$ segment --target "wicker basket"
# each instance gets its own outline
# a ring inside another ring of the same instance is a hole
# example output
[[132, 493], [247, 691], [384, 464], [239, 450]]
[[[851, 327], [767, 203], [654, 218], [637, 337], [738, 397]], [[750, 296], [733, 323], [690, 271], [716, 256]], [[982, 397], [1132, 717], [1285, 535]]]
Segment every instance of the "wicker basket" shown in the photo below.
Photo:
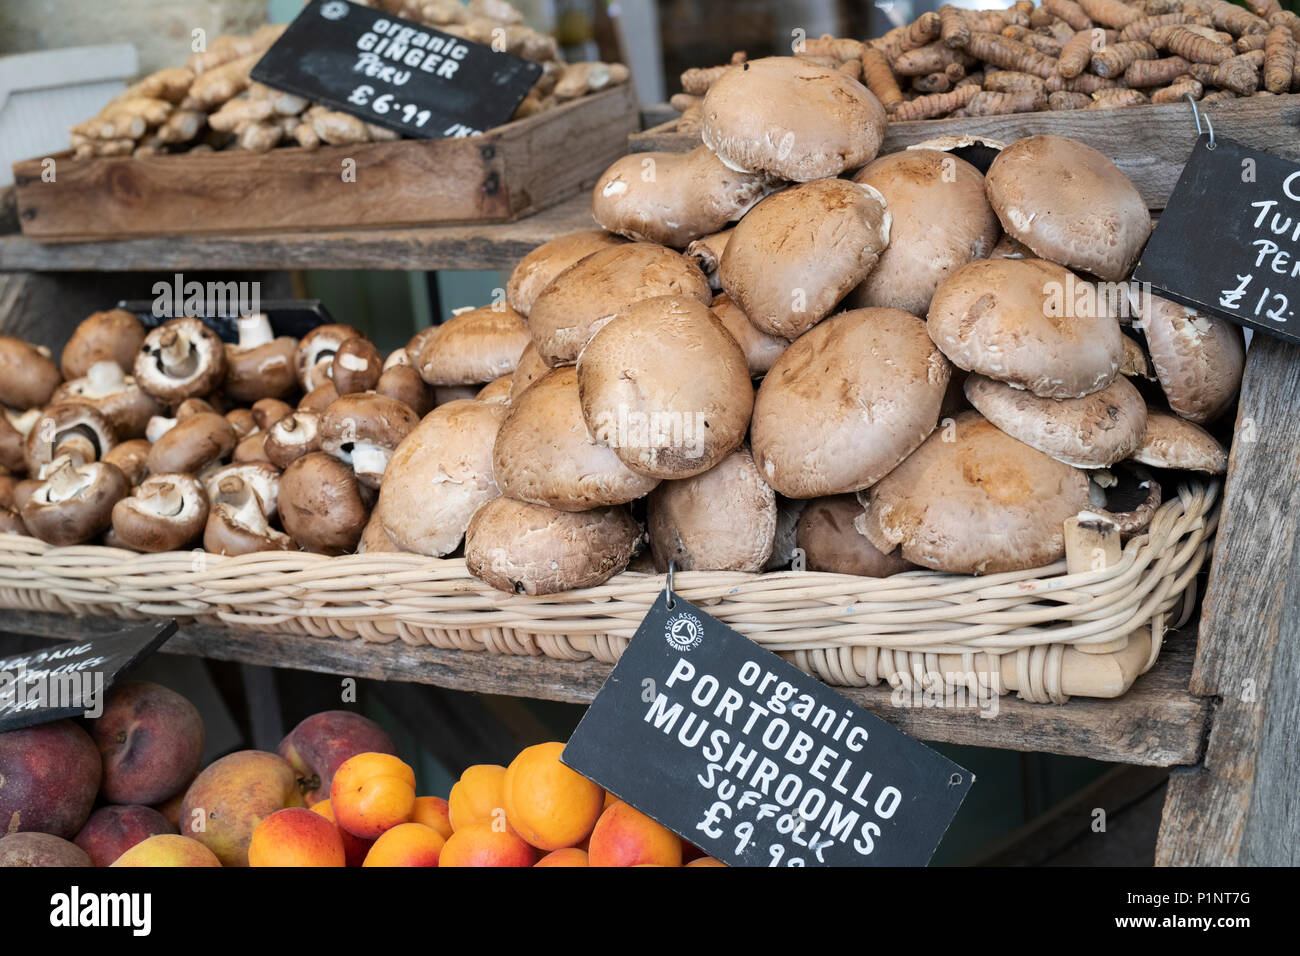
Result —
[[[678, 572], [674, 591], [827, 683], [862, 687], [886, 680], [897, 688], [942, 678], [948, 687], [969, 683], [971, 691], [1017, 692], [1027, 700], [1063, 703], [1070, 694], [1117, 696], [1156, 660], [1169, 615], [1185, 620], [1195, 604], [1195, 578], [1205, 563], [1218, 517], [1218, 484], [1188, 484], [1160, 507], [1146, 532], [1128, 541], [1119, 560], [1102, 570], [1068, 574], [1064, 560], [1043, 568], [978, 577], [919, 570], [882, 579], [816, 572]], [[665, 583], [664, 576], [624, 572], [599, 587], [538, 598], [503, 594], [469, 575], [463, 560], [394, 553], [330, 557], [291, 551], [224, 557], [200, 551], [146, 555], [98, 546], [56, 548], [25, 536], [0, 535], [0, 608], [130, 618], [173, 617], [248, 629], [385, 643], [399, 639], [413, 645], [562, 659], [615, 661]], [[1118, 682], [1097, 666], [1109, 657], [1128, 675]]]

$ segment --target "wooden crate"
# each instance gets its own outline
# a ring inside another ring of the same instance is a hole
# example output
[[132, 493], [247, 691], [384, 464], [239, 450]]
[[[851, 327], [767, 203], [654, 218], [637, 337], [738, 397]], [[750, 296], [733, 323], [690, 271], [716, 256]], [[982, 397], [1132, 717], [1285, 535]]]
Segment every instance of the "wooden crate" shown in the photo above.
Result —
[[[1193, 111], [1187, 103], [1091, 111], [1059, 111], [891, 123], [879, 153], [894, 152], [925, 141], [948, 136], [978, 136], [1009, 143], [1021, 137], [1039, 134], [1055, 134], [1075, 138], [1105, 153], [1134, 182], [1151, 210], [1163, 209], [1189, 155], [1197, 135]], [[1300, 160], [1300, 93], [1280, 96], [1266, 95], [1198, 105], [1203, 115], [1208, 115], [1217, 136], [1235, 140], [1292, 160]], [[628, 137], [631, 151], [685, 152], [701, 144], [699, 133], [678, 133], [675, 120]]]
[[[55, 182], [44, 182], [42, 157], [14, 164], [18, 216], [24, 235], [39, 240], [107, 239], [146, 236], [414, 226], [460, 222], [501, 222], [517, 219], [562, 201], [590, 186], [604, 169], [626, 151], [627, 136], [639, 127], [634, 88], [626, 84], [469, 138], [372, 143], [307, 150], [291, 146], [259, 155], [242, 151], [78, 160], [65, 153], [55, 157]], [[356, 181], [345, 181], [343, 171], [351, 160]]]

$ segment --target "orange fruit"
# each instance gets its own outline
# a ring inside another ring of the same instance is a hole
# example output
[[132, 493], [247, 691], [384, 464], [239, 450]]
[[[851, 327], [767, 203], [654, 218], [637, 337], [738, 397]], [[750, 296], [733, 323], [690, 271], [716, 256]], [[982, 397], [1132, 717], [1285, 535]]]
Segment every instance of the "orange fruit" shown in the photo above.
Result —
[[553, 851], [542, 857], [534, 866], [539, 867], [589, 867], [589, 859], [586, 851], [575, 848], [564, 848]]
[[442, 848], [439, 867], [531, 867], [536, 859], [536, 850], [510, 829], [496, 829], [491, 823], [481, 822], [460, 826]]
[[415, 806], [415, 775], [411, 767], [392, 755], [379, 753], [364, 753], [353, 756], [338, 767], [332, 781], [330, 799], [336, 824], [353, 835], [365, 839], [374, 839], [392, 827], [410, 820]]
[[439, 865], [439, 857], [447, 841], [435, 830], [418, 822], [400, 824], [387, 830], [374, 843], [364, 861], [363, 867], [435, 867]]
[[604, 805], [605, 790], [561, 763], [560, 756], [564, 745], [553, 741], [526, 748], [512, 761], [505, 774], [503, 790], [507, 819], [518, 834], [533, 846], [549, 851], [578, 845], [591, 833]]
[[493, 823], [495, 819], [506, 816], [503, 789], [506, 767], [484, 764], [467, 767], [449, 793], [448, 802], [449, 821], [453, 831], [475, 823]]
[[676, 867], [682, 865], [682, 840], [676, 834], [657, 823], [628, 804], [621, 801], [604, 810], [592, 831], [589, 844], [589, 864], [594, 867], [626, 867], [647, 864]]
[[437, 831], [444, 839], [449, 838], [453, 831], [450, 821], [448, 801], [442, 798], [433, 796], [423, 796], [416, 799], [412, 822], [424, 824]]
[[331, 802], [327, 799], [316, 803], [309, 807], [311, 811], [324, 817], [334, 824], [341, 838], [348, 867], [360, 867], [374, 841], [357, 837], [338, 826], [333, 813]]

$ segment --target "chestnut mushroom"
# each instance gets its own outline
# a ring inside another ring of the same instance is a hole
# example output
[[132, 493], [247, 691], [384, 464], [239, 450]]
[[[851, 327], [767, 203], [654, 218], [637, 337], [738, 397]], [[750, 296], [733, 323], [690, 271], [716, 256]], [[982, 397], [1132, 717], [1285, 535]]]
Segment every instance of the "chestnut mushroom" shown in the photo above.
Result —
[[52, 400], [56, 402], [81, 402], [98, 408], [112, 424], [118, 438], [124, 440], [144, 437], [149, 420], [164, 410], [155, 398], [140, 388], [133, 377], [125, 374], [114, 360], [94, 362], [84, 377], [67, 381], [56, 390]]
[[60, 362], [64, 379], [69, 381], [85, 377], [94, 363], [111, 360], [125, 373], [131, 372], [137, 354], [145, 340], [146, 330], [137, 316], [121, 308], [94, 313], [80, 322], [63, 348]]
[[855, 523], [864, 510], [855, 495], [843, 494], [809, 500], [799, 516], [797, 527], [797, 545], [804, 553], [807, 570], [880, 578], [910, 570], [915, 567], [896, 552], [885, 555], [857, 530]]
[[333, 381], [336, 389], [340, 395], [370, 391], [376, 388], [382, 373], [383, 361], [377, 348], [369, 339], [359, 336], [342, 342], [334, 356], [331, 368]]
[[322, 452], [312, 452], [293, 461], [281, 476], [279, 491], [279, 514], [284, 529], [302, 549], [317, 553], [336, 555], [353, 551], [370, 516], [362, 493], [363, 488], [350, 466], [338, 459]]
[[251, 410], [257, 429], [263, 431], [267, 431], [275, 424], [293, 411], [293, 407], [280, 399], [272, 398], [264, 398], [253, 403]]
[[151, 553], [179, 550], [197, 539], [202, 534], [208, 515], [208, 497], [201, 484], [192, 476], [181, 474], [155, 474], [146, 479], [129, 494], [114, 505], [112, 512], [112, 525], [115, 541], [120, 545], [136, 551]]
[[0, 406], [16, 409], [29, 409], [43, 406], [50, 402], [52, 395], [63, 379], [58, 367], [49, 357], [48, 351], [12, 336], [0, 335]]
[[[506, 289], [507, 303], [522, 316], [529, 316], [533, 304], [542, 291], [562, 272], [588, 255], [625, 242], [624, 238], [602, 230], [588, 230], [560, 236], [537, 247], [520, 261], [509, 277]], [[419, 346], [408, 350], [417, 355]]]
[[115, 445], [102, 455], [101, 461], [117, 466], [127, 478], [130, 486], [134, 488], [143, 482], [148, 475], [148, 456], [151, 445], [146, 439], [131, 439]]
[[210, 411], [191, 415], [180, 421], [157, 440], [150, 449], [147, 461], [151, 474], [176, 473], [197, 474], [208, 466], [228, 458], [237, 444], [237, 437], [232, 425], [222, 416]]
[[376, 393], [351, 393], [340, 396], [321, 413], [318, 428], [321, 450], [351, 466], [359, 481], [369, 488], [379, 489], [389, 461], [395, 449], [420, 421], [415, 413], [404, 403]]
[[204, 549], [213, 553], [232, 556], [257, 552], [294, 550], [294, 543], [290, 536], [270, 526], [261, 500], [251, 484], [236, 474], [228, 474], [214, 486], [210, 499], [210, 509], [203, 536]]
[[269, 520], [275, 519], [278, 512], [278, 491], [281, 474], [280, 469], [268, 462], [246, 462], [225, 465], [207, 474], [202, 480], [205, 492], [209, 500], [215, 500], [220, 483], [227, 478], [233, 476], [248, 484], [257, 495], [263, 512]]
[[456, 386], [477, 386], [514, 371], [520, 356], [531, 340], [528, 328], [520, 315], [503, 303], [498, 306], [489, 306], [461, 312], [439, 326], [426, 339], [421, 351], [416, 358], [416, 367], [424, 381], [435, 387]]
[[252, 403], [265, 398], [282, 399], [293, 394], [298, 388], [296, 361], [298, 340], [287, 336], [274, 337], [268, 316], [260, 314], [240, 317], [237, 322], [239, 342], [225, 346], [227, 370], [223, 386], [224, 394], [236, 402]]
[[1243, 333], [1240, 327], [1223, 319], [1182, 305], [1151, 293], [1140, 297], [1139, 305], [1143, 331], [1157, 377], [1173, 411], [1189, 421], [1202, 424], [1218, 418], [1236, 399], [1244, 372], [1245, 346]]
[[115, 466], [99, 461], [78, 463], [70, 456], [61, 456], [49, 464], [43, 477], [22, 503], [20, 513], [24, 524], [31, 535], [47, 543], [58, 546], [68, 546], [87, 543], [111, 527], [112, 512], [115, 504], [130, 492], [126, 477]]
[[434, 389], [425, 382], [413, 366], [397, 364], [387, 368], [381, 373], [375, 387], [377, 393], [399, 401], [406, 405], [421, 419], [435, 407]]
[[299, 384], [305, 393], [309, 393], [331, 381], [331, 375], [333, 359], [339, 348], [346, 340], [363, 336], [361, 332], [347, 325], [335, 323], [318, 326], [311, 330], [300, 340], [295, 356], [295, 369]]
[[310, 411], [295, 411], [277, 420], [268, 430], [263, 450], [270, 462], [282, 469], [286, 468], [296, 459], [306, 454], [321, 450], [319, 431], [320, 414]]
[[27, 434], [25, 445], [25, 461], [29, 475], [40, 476], [41, 468], [62, 455], [72, 456], [78, 464], [98, 460], [117, 443], [117, 435], [107, 417], [94, 406], [76, 402], [61, 402], [47, 406]]
[[141, 388], [164, 404], [178, 404], [188, 398], [208, 396], [220, 386], [226, 373], [226, 355], [224, 346], [217, 335], [197, 318], [185, 317], [170, 320], [151, 331], [146, 337], [133, 366], [134, 378]]

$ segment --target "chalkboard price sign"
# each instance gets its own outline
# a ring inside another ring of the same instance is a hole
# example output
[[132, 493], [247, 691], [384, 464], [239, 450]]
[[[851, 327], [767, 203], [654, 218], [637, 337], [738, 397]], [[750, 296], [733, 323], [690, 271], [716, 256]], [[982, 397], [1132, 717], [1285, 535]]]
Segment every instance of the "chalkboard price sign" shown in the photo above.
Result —
[[1218, 136], [1211, 150], [1207, 133], [1198, 140], [1135, 271], [1134, 281], [1150, 284], [1156, 294], [1291, 342], [1300, 343], [1300, 198], [1300, 165]]
[[927, 864], [973, 782], [973, 775], [679, 597], [661, 593], [563, 751], [562, 761], [724, 863], [741, 866], [895, 866]]
[[313, 0], [295, 19], [251, 71], [254, 80], [328, 106], [412, 138], [442, 138], [470, 136], [507, 122], [542, 72], [541, 65], [380, 11], [339, 0]]
[[97, 716], [107, 690], [124, 674], [168, 640], [178, 629], [177, 621], [172, 620], [160, 623], [139, 625], [117, 633], [80, 641], [70, 641], [0, 659], [0, 733], [73, 716]]

